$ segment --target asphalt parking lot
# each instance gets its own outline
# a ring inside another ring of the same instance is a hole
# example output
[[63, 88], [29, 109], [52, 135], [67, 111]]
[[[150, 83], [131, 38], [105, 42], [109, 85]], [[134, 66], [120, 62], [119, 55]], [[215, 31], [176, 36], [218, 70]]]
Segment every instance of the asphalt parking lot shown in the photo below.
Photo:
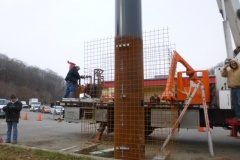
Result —
[[[73, 147], [80, 144], [76, 140], [79, 136], [80, 131], [79, 124], [63, 122], [58, 122], [56, 119], [60, 116], [55, 114], [55, 118], [53, 115], [49, 114], [45, 114], [37, 112], [30, 112], [29, 109], [23, 109], [21, 112], [21, 117], [18, 126], [19, 137], [18, 138], [18, 144], [20, 145], [24, 145], [32, 147], [47, 149], [52, 150], [61, 150], [65, 148], [68, 148], [71, 143]], [[3, 140], [6, 136], [7, 125], [4, 119], [0, 119], [0, 134], [3, 138]], [[28, 118], [28, 120], [23, 120], [27, 112]], [[41, 117], [39, 117], [39, 114], [41, 114]], [[39, 121], [39, 118], [41, 118], [41, 121]]]
[[[54, 116], [50, 114], [41, 114], [42, 121], [39, 121], [39, 112], [29, 112], [29, 109], [23, 109], [21, 113], [21, 118], [18, 127], [19, 135], [18, 144], [23, 146], [39, 148], [49, 150], [53, 150], [63, 152], [75, 152], [79, 150], [81, 143], [87, 139], [81, 138], [81, 123], [70, 123], [63, 121], [59, 123], [56, 119], [60, 116], [58, 115]], [[230, 132], [229, 130], [225, 130], [221, 128], [214, 128], [212, 131], [212, 138], [215, 157], [211, 157], [209, 152], [207, 134], [206, 132], [198, 132], [198, 130], [191, 130], [181, 129], [179, 133], [178, 137], [175, 141], [176, 144], [173, 155], [175, 160], [203, 160], [207, 159], [226, 160], [238, 160], [240, 156], [240, 140], [233, 137], [229, 136]], [[5, 119], [0, 119], [0, 136], [5, 140], [7, 127], [6, 124]], [[27, 112], [28, 120], [23, 120]]]

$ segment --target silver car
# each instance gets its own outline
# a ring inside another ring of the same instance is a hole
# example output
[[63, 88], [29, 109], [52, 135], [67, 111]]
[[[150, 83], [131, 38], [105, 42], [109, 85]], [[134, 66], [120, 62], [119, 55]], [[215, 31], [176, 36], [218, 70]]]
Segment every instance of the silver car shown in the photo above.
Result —
[[5, 113], [2, 108], [7, 105], [7, 104], [9, 101], [5, 99], [0, 99], [0, 117], [6, 118], [5, 117]]
[[60, 114], [58, 115], [63, 114], [64, 110], [64, 107], [62, 106], [54, 106], [51, 108], [51, 112], [49, 113], [54, 114]]
[[30, 113], [31, 111], [34, 112], [39, 112], [40, 110], [40, 106], [32, 106], [30, 109]]

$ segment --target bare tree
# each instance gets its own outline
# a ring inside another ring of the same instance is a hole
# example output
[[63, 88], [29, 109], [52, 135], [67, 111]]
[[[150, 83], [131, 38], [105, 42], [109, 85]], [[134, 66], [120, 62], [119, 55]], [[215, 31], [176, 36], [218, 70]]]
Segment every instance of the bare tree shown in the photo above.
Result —
[[41, 69], [36, 66], [28, 66], [21, 61], [16, 59], [10, 59], [5, 55], [0, 53], [0, 87], [1, 85], [0, 96], [2, 98], [8, 98], [10, 94], [15, 93], [18, 97], [23, 100], [27, 100], [33, 97], [38, 97], [40, 101], [50, 103], [61, 99], [65, 88], [64, 78], [60, 76], [53, 71], [48, 69], [47, 71]]

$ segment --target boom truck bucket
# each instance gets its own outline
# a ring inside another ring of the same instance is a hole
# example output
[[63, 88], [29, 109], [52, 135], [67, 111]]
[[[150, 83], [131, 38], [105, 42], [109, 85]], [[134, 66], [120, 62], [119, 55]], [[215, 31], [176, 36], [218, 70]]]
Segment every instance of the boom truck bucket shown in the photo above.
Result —
[[[196, 83], [198, 81], [200, 81], [204, 87], [205, 89], [205, 98], [207, 103], [211, 102], [210, 97], [210, 91], [209, 78], [209, 74], [208, 70], [197, 70], [193, 72], [195, 72], [198, 76], [193, 79], [191, 77], [187, 78], [188, 77], [183, 77], [184, 74], [188, 72], [186, 71], [182, 71], [177, 73], [177, 100], [180, 101], [184, 101], [189, 98], [189, 97], [192, 93], [194, 88], [192, 88], [190, 84], [191, 82], [192, 81]], [[191, 102], [191, 104], [202, 104], [202, 94], [200, 88], [196, 93]]]
[[[206, 94], [206, 99], [208, 103], [210, 100], [209, 76], [207, 70], [194, 70], [180, 55], [177, 51], [174, 51], [174, 52], [169, 73], [169, 78], [168, 76], [166, 87], [164, 91], [161, 96], [162, 100], [169, 101], [167, 102], [173, 103], [179, 101], [185, 101], [192, 92], [190, 86], [190, 81], [191, 81], [195, 82], [200, 80], [203, 84], [205, 88]], [[177, 88], [175, 85], [175, 75], [178, 61], [179, 62], [186, 68], [186, 71], [180, 72], [178, 72], [177, 77]], [[201, 91], [199, 90], [196, 95], [192, 101], [192, 104], [201, 104], [202, 102], [201, 95]], [[183, 76], [185, 73], [188, 77]], [[200, 76], [196, 75], [199, 73]], [[175, 92], [178, 91], [177, 93]]]
[[194, 69], [178, 54], [175, 50], [172, 59], [171, 66], [169, 72], [169, 76], [167, 80], [166, 88], [162, 94], [161, 99], [167, 101], [171, 102], [175, 102], [177, 101], [175, 89], [175, 84], [174, 86], [175, 80], [175, 76], [177, 65], [178, 61], [179, 62], [186, 67], [187, 75], [192, 79], [196, 79], [197, 77], [197, 76]]

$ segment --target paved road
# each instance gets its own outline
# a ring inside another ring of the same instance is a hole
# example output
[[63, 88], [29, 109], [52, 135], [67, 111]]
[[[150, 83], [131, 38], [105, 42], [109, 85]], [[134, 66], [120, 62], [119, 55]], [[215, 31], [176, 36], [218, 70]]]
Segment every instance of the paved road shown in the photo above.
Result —
[[[80, 123], [57, 122], [53, 116], [49, 114], [42, 114], [42, 121], [38, 121], [39, 116], [39, 112], [31, 112], [27, 109], [23, 109], [21, 113], [21, 117], [19, 125], [19, 137], [18, 144], [30, 147], [34, 147], [43, 149], [60, 151], [65, 152], [73, 152], [78, 151], [83, 143], [83, 141], [87, 142], [86, 140], [81, 134], [82, 131]], [[240, 139], [236, 139], [232, 137], [228, 136], [230, 131], [219, 128], [214, 128], [212, 131], [212, 138], [214, 147], [215, 157], [211, 158], [209, 151], [208, 145], [207, 136], [206, 132], [199, 132], [196, 130], [189, 130], [181, 129], [175, 142], [175, 148], [171, 154], [174, 159], [179, 160], [203, 160], [207, 159], [222, 160], [238, 160], [240, 156]], [[0, 119], [0, 135], [4, 138], [6, 137], [6, 133], [7, 127], [4, 119]], [[23, 120], [27, 112], [28, 114], [28, 120]], [[154, 139], [154, 133], [151, 138]]]

